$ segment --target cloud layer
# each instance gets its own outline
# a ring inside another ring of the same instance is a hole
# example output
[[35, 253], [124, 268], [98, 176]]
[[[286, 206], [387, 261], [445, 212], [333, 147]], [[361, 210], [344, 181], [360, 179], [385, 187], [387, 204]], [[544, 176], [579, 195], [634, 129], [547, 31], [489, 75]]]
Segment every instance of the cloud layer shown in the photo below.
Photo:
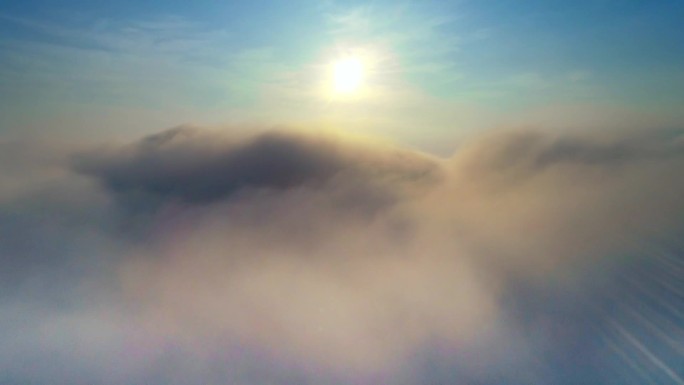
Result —
[[[561, 383], [548, 361], [572, 349], [595, 305], [615, 291], [627, 265], [650, 262], [645, 251], [675, 243], [682, 232], [684, 213], [684, 141], [671, 133], [649, 132], [562, 135], [530, 130], [498, 132], [463, 143], [452, 158], [439, 158], [369, 140], [278, 131], [247, 136], [194, 128], [177, 128], [124, 145], [109, 145], [84, 151], [40, 150], [19, 165], [3, 168], [0, 225], [8, 235], [0, 245], [6, 269], [0, 324], [13, 349], [0, 349], [0, 371], [7, 381], [51, 383], [74, 382], [79, 376], [100, 383], [308, 383], [409, 383], [460, 382]], [[554, 338], [535, 337], [530, 327], [541, 317], [553, 324], [576, 317]]]

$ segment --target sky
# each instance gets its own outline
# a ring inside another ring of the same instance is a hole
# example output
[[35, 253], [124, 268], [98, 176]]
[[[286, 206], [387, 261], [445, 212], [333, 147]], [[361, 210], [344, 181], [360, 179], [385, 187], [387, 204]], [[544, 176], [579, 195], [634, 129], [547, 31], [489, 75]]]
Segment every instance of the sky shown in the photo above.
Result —
[[0, 384], [33, 384], [430, 385], [631, 384], [684, 385], [684, 122], [684, 3], [676, 1], [551, 0], [413, 1], [172, 1], [28, 0], [0, 3], [0, 342]]
[[[47, 131], [54, 136], [128, 137], [183, 124], [324, 126], [339, 130], [383, 136], [429, 151], [451, 151], [457, 139], [494, 127], [540, 125], [574, 129], [644, 125], [672, 128], [684, 119], [680, 106], [684, 100], [683, 49], [684, 29], [679, 26], [684, 8], [679, 2], [657, 1], [444, 1], [269, 1], [265, 2], [197, 1], [190, 3], [174, 1], [44, 1], [5, 2], [0, 10], [1, 28], [2, 133], [16, 137], [45, 135]], [[332, 101], [323, 89], [328, 79], [328, 66], [342, 52], [363, 52], [373, 59], [367, 75], [368, 94], [344, 101]], [[415, 130], [418, 125], [431, 129]]]

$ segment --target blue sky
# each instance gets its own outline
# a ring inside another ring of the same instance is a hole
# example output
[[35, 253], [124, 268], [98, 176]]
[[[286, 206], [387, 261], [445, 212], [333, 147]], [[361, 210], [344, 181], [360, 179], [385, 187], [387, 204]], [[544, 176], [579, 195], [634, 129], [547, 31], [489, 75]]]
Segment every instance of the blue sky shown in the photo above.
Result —
[[[17, 136], [76, 132], [107, 136], [148, 132], [182, 123], [223, 124], [250, 122], [257, 124], [328, 125], [385, 136], [420, 146], [434, 140], [504, 125], [546, 124], [567, 127], [621, 126], [636, 120], [657, 126], [673, 126], [683, 118], [679, 107], [684, 100], [684, 29], [678, 23], [684, 14], [684, 4], [662, 1], [523, 1], [344, 2], [299, 0], [258, 2], [176, 2], [32, 1], [5, 3], [0, 8], [0, 71], [3, 132]], [[368, 88], [377, 87], [374, 97], [343, 103], [331, 103], [315, 91], [316, 84], [326, 81], [323, 69], [341, 48], [368, 50], [382, 58], [368, 75]], [[116, 129], [122, 116], [126, 127]]]

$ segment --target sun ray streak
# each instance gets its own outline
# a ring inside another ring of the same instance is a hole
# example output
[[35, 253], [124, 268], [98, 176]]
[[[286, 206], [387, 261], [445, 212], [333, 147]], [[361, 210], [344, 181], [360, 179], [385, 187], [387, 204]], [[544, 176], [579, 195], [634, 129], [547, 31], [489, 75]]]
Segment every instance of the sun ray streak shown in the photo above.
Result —
[[[604, 340], [607, 346], [618, 355], [618, 356], [628, 367], [634, 371], [641, 380], [646, 381], [647, 384], [658, 385], [655, 381], [648, 373], [644, 368], [640, 366], [638, 362], [633, 358], [628, 355], [617, 343], [609, 338], [609, 336], [605, 336]], [[625, 372], [620, 372], [624, 377]], [[626, 378], [631, 379], [631, 376]], [[638, 382], [640, 384], [642, 383]]]
[[660, 369], [671, 379], [678, 385], [684, 385], [684, 380], [664, 362], [642, 343], [642, 342], [626, 329], [611, 317], [607, 316], [606, 319], [615, 330], [628, 342], [635, 348], [654, 365]]
[[633, 308], [623, 305], [621, 307], [642, 325], [646, 328], [652, 333], [658, 336], [659, 339], [663, 341], [672, 348], [677, 351], [680, 355], [684, 356], [684, 340], [679, 340], [673, 337], [667, 333], [660, 327], [648, 318]]
[[646, 288], [644, 286], [641, 282], [633, 279], [625, 279], [625, 283], [646, 297], [651, 301], [664, 309], [673, 316], [680, 320], [684, 320], [684, 312], [668, 303], [668, 302], [662, 299], [657, 297]]

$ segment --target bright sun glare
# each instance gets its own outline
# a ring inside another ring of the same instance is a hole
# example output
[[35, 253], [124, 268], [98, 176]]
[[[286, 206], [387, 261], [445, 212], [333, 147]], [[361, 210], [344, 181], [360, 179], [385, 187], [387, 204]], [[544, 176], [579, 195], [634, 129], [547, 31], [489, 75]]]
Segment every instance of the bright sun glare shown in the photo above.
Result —
[[359, 58], [355, 57], [347, 57], [339, 60], [334, 63], [334, 86], [336, 91], [342, 93], [350, 93], [356, 91], [362, 84], [364, 72], [363, 64]]

